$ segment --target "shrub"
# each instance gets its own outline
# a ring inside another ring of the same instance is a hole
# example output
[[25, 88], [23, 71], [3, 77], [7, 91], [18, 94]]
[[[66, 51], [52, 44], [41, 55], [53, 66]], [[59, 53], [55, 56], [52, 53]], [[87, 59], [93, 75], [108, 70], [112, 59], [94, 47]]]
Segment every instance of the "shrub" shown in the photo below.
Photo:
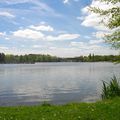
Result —
[[108, 99], [113, 98], [119, 96], [120, 96], [120, 87], [119, 82], [116, 77], [117, 76], [113, 76], [111, 79], [111, 81], [109, 83], [104, 81], [103, 82], [102, 95], [101, 94], [102, 98], [103, 99]]

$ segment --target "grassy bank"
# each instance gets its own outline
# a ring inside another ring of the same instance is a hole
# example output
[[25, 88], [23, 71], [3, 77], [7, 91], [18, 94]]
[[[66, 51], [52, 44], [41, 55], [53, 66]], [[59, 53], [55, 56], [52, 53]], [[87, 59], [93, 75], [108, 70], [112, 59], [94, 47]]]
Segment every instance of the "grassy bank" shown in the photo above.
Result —
[[112, 100], [107, 100], [94, 103], [76, 103], [64, 105], [59, 106], [55, 106], [51, 105], [51, 106], [46, 105], [42, 106], [27, 106], [9, 107], [0, 107], [0, 120], [120, 120], [120, 98], [116, 98]]

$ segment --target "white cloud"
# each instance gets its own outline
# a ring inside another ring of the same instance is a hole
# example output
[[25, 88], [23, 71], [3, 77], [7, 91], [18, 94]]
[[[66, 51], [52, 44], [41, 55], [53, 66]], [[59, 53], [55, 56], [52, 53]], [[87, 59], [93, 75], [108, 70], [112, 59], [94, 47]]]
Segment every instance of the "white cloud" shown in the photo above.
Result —
[[44, 45], [40, 45], [36, 44], [37, 45], [32, 45], [32, 49], [33, 48], [37, 49], [42, 48], [42, 49], [48, 47]]
[[56, 50], [58, 48], [56, 47], [52, 46], [48, 48], [51, 50]]
[[42, 46], [38, 45], [34, 45], [31, 47], [36, 48], [40, 48]]
[[101, 2], [97, 0], [92, 0], [92, 3], [88, 6], [87, 6], [82, 9], [81, 10], [81, 11], [83, 15], [83, 16], [77, 18], [77, 19], [82, 20], [81, 25], [88, 27], [92, 27], [96, 29], [97, 30], [99, 31], [92, 33], [92, 37], [94, 37], [97, 39], [95, 40], [90, 40], [89, 42], [90, 46], [93, 45], [99, 44], [104, 42], [103, 38], [105, 38], [103, 37], [111, 32], [109, 28], [107, 28], [104, 24], [103, 25], [101, 21], [104, 20], [105, 25], [108, 21], [110, 16], [109, 15], [106, 19], [104, 16], [100, 16], [99, 14], [96, 14], [92, 12], [89, 10], [89, 6], [99, 8], [105, 10], [109, 9], [115, 6], [116, 5], [111, 4], [113, 3], [107, 4], [105, 2]]
[[87, 43], [83, 42], [71, 42], [70, 45], [72, 47], [76, 47], [82, 50], [93, 50], [101, 48], [101, 46], [94, 44]]
[[31, 25], [30, 28], [38, 31], [54, 31], [53, 27], [52, 27], [48, 25], [39, 25], [37, 26]]
[[22, 44], [21, 47], [24, 48], [25, 46], [26, 45]]
[[78, 34], [61, 34], [57, 36], [48, 36], [45, 38], [49, 41], [60, 40], [71, 40], [79, 38], [81, 36]]
[[59, 17], [62, 16], [58, 13], [52, 8], [46, 4], [42, 2], [39, 0], [30, 0], [32, 1], [28, 1], [30, 2], [35, 5], [36, 5], [33, 9], [40, 12], [40, 10], [42, 14], [47, 15], [53, 16], [51, 15]]
[[[31, 47], [27, 48], [21, 48], [13, 47], [9, 48], [5, 47], [2, 47], [2, 50], [0, 47], [0, 51], [8, 54], [32, 54], [30, 53], [37, 54], [49, 54], [62, 57], [73, 57], [83, 55], [88, 55], [89, 53], [93, 53], [99, 55], [105, 55], [114, 54], [118, 54], [119, 51], [111, 49], [109, 47], [97, 45], [89, 45], [86, 43], [76, 42], [72, 43], [72, 42], [70, 43], [75, 45], [71, 45], [66, 48], [67, 47], [59, 47], [49, 46], [45, 46], [45, 48], [40, 45], [35, 45]], [[39, 48], [43, 47], [42, 48], [42, 49]]]
[[107, 5], [106, 2], [101, 2], [98, 0], [93, 0], [91, 5], [89, 6], [94, 7], [95, 7], [105, 10], [107, 10], [114, 7], [114, 5], [113, 4], [109, 2]]
[[1, 53], [5, 53], [9, 51], [9, 48], [5, 46], [0, 46], [0, 51]]
[[0, 3], [13, 4], [24, 3], [29, 1], [31, 0], [18, 0], [20, 1], [16, 0], [2, 0], [4, 1], [0, 1]]
[[104, 42], [104, 40], [90, 40], [89, 43], [92, 44], [99, 44]]
[[0, 16], [12, 18], [13, 18], [15, 17], [16, 16], [8, 12], [2, 11], [4, 12], [0, 11]]
[[74, 47], [85, 48], [86, 48], [86, 46], [87, 44], [83, 42], [72, 42], [71, 41], [70, 46]]
[[81, 9], [82, 14], [87, 14], [91, 11], [89, 11], [89, 6], [87, 6]]
[[43, 39], [44, 38], [44, 34], [40, 32], [29, 29], [23, 29], [25, 30], [20, 30], [13, 32], [13, 36], [16, 37], [22, 38], [35, 40], [39, 39]]
[[97, 38], [100, 39], [104, 38], [106, 34], [107, 36], [109, 33], [108, 32], [98, 31], [97, 32], [93, 32], [92, 35], [92, 36]]
[[83, 23], [82, 21], [82, 25], [89, 27], [92, 26], [97, 26], [99, 20], [99, 23], [102, 19], [97, 15], [95, 14], [91, 14], [85, 17]]
[[93, 53], [99, 55], [105, 55], [114, 54], [118, 54], [119, 51], [111, 49], [107, 46], [104, 46], [98, 45], [98, 41], [100, 43], [103, 41], [101, 40], [99, 41], [92, 40], [86, 43], [84, 42], [71, 42], [70, 45], [72, 48], [77, 50], [78, 51], [79, 49], [79, 54], [82, 55], [88, 55], [89, 53]]
[[[63, 47], [57, 47], [52, 49], [48, 49], [45, 51], [41, 51], [44, 53], [48, 53], [54, 55], [56, 55], [62, 57], [73, 57], [83, 55], [88, 55], [89, 53], [93, 53], [97, 55], [107, 55], [114, 54], [118, 54], [118, 51], [110, 49], [111, 48], [97, 45], [90, 45], [92, 46], [85, 45], [83, 42], [84, 46], [82, 46], [82, 43], [76, 42], [76, 46], [73, 46], [67, 48]], [[75, 45], [75, 43], [73, 44]]]
[[[69, 0], [63, 0], [64, 5], [65, 4], [67, 4], [71, 1]], [[80, 0], [73, 0], [74, 2], [78, 2]]]
[[8, 50], [8, 47], [0, 46], [0, 50]]
[[[98, 30], [109, 30], [104, 26], [106, 25], [101, 24], [102, 19], [103, 21], [104, 16], [102, 16], [102, 17], [97, 14], [94, 13], [89, 11], [89, 9], [88, 11], [89, 6], [84, 7], [82, 10], [81, 10], [83, 14], [84, 19], [82, 23], [80, 24], [87, 27], [92, 27]], [[117, 6], [112, 4], [113, 3], [107, 4], [105, 2], [101, 2], [97, 0], [93, 0], [90, 6], [93, 7], [99, 8], [105, 10], [109, 9], [115, 6]], [[110, 16], [108, 16], [105, 20], [104, 18], [104, 22], [107, 23]]]
[[[56, 12], [54, 9], [44, 2], [43, 2], [40, 0], [0, 0], [0, 4], [12, 5], [13, 6], [16, 4], [23, 4], [21, 3], [27, 4], [31, 4], [31, 7], [30, 5], [28, 10], [28, 8], [20, 9], [18, 8], [16, 9], [12, 7], [8, 8], [9, 7], [0, 8], [0, 12], [2, 10], [13, 11], [11, 12], [18, 14], [16, 15], [21, 14], [23, 15], [27, 13], [33, 14], [37, 13], [35, 14], [39, 13], [39, 16], [52, 16], [61, 17], [62, 15]], [[22, 17], [24, 19], [28, 19], [23, 17]], [[10, 16], [13, 17], [13, 15]]]
[[64, 5], [65, 4], [69, 2], [69, 0], [63, 0]]
[[49, 31], [51, 30], [49, 29], [53, 30], [49, 27], [44, 26], [40, 27], [37, 28], [36, 26], [35, 28], [32, 26], [32, 28], [36, 29], [37, 29], [37, 30], [33, 30], [28, 28], [24, 29], [22, 29], [15, 31], [11, 34], [13, 34], [13, 37], [22, 38], [25, 40], [25, 39], [38, 40], [51, 41], [55, 41], [59, 40], [57, 41], [67, 40], [71, 40], [79, 38], [80, 36], [79, 34], [75, 34], [65, 33], [67, 34], [63, 33], [59, 34], [55, 36], [51, 35], [47, 35], [47, 34], [40, 32], [42, 31], [37, 31], [39, 29], [40, 30], [40, 29], [43, 30], [43, 29]]
[[10, 38], [9, 37], [5, 37], [5, 40], [10, 40]]
[[71, 42], [70, 45], [72, 47], [76, 47], [82, 50], [92, 50], [101, 48], [103, 46], [97, 45], [98, 43], [97, 42], [99, 41], [91, 40], [88, 42]]
[[5, 36], [7, 34], [4, 32], [0, 32], [0, 37]]
[[89, 16], [85, 16], [83, 22], [80, 24], [87, 27], [93, 27], [98, 30], [109, 30], [102, 24], [101, 23], [102, 17], [101, 17], [98, 15], [94, 13], [91, 14], [87, 15]]

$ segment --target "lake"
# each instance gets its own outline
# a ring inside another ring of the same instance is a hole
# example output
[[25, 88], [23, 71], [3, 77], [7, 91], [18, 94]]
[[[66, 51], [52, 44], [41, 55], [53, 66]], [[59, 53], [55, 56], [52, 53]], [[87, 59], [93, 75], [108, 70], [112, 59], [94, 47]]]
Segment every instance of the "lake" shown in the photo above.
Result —
[[65, 63], [60, 62], [62, 63], [50, 63], [28, 64], [0, 64], [0, 106], [22, 105], [33, 105], [42, 103], [45, 101], [55, 104], [64, 104], [70, 102], [93, 102], [100, 99], [102, 80], [109, 81], [109, 78], [115, 75], [119, 77], [120, 69], [120, 64], [114, 65], [116, 64], [104, 62], [84, 63], [75, 63], [71, 62]]

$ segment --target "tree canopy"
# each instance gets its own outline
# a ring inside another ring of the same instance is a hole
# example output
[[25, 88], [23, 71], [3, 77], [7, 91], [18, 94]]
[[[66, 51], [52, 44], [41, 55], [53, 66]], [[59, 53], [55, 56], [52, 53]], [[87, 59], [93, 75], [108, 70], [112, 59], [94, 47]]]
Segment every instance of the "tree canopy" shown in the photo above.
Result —
[[[112, 3], [113, 5], [114, 6], [110, 8], [105, 10], [95, 7], [90, 7], [90, 10], [95, 13], [101, 15], [99, 16], [103, 17], [103, 20], [101, 21], [104, 25], [110, 29], [111, 29], [111, 30], [110, 34], [105, 35], [105, 37], [104, 37], [106, 42], [110, 43], [112, 46], [113, 47], [117, 49], [120, 49], [120, 0], [99, 0], [97, 1], [104, 2], [109, 5], [110, 4]], [[103, 21], [106, 19], [108, 19], [107, 23]]]
[[0, 54], [0, 64], [5, 64], [3, 63], [9, 64], [13, 63], [18, 64], [22, 63], [33, 64], [37, 62], [96, 62], [103, 61], [112, 62], [119, 61], [120, 59], [120, 55], [98, 55], [90, 54], [87, 56], [82, 56], [67, 58], [62, 58], [54, 56], [49, 55], [37, 54], [16, 55], [12, 55], [1, 53]]

